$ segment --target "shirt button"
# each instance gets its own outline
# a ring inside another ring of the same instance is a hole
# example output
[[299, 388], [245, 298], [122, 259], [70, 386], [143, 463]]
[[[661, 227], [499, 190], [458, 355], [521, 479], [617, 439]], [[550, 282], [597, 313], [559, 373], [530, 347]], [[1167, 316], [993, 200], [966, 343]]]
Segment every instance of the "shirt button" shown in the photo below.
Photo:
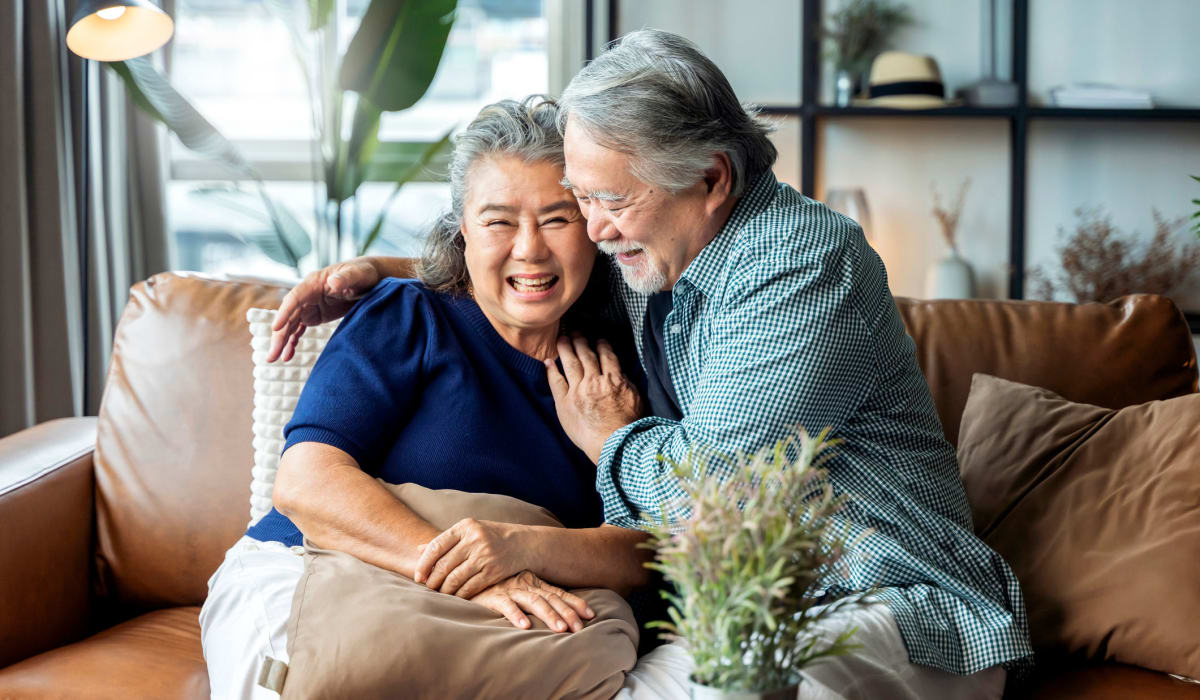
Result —
[[669, 332], [673, 334], [681, 332], [681, 326], [678, 324], [672, 324], [669, 328]]

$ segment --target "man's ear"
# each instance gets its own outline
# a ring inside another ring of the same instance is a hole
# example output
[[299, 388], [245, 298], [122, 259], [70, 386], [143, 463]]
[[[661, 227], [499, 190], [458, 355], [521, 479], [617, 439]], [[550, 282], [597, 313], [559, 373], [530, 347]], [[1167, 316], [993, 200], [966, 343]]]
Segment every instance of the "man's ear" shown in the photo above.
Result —
[[703, 179], [706, 189], [706, 208], [710, 214], [716, 211], [729, 197], [732, 190], [732, 170], [731, 163], [727, 154], [722, 152], [714, 155], [712, 165], [704, 171]]

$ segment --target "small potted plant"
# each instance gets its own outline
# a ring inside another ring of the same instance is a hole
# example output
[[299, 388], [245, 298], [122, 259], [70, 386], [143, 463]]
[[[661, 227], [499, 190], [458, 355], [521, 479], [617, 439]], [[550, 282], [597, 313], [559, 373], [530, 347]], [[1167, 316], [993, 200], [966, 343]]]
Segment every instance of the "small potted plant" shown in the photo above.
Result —
[[892, 35], [900, 28], [912, 22], [912, 15], [906, 5], [892, 5], [889, 0], [849, 0], [844, 5], [830, 14], [829, 25], [820, 30], [829, 47], [827, 55], [833, 62], [837, 75], [835, 81], [836, 88], [835, 105], [842, 107], [850, 106], [852, 98], [861, 92], [863, 79], [876, 55], [886, 48]]
[[824, 581], [850, 546], [845, 523], [834, 518], [846, 499], [835, 494], [825, 471], [819, 468], [836, 442], [828, 439], [828, 429], [812, 437], [801, 429], [796, 436], [748, 459], [724, 460], [696, 453], [674, 467], [685, 498], [665, 506], [656, 518], [644, 514], [651, 537], [645, 546], [655, 548], [658, 557], [649, 566], [662, 573], [675, 590], [662, 593], [669, 603], [669, 620], [650, 624], [665, 630], [664, 638], [683, 642], [696, 664], [691, 678], [693, 698], [756, 699], [796, 698], [802, 668], [816, 659], [851, 652], [853, 627], [824, 645], [807, 631], [848, 606], [860, 604], [874, 590], [855, 594], [828, 605], [820, 605]]

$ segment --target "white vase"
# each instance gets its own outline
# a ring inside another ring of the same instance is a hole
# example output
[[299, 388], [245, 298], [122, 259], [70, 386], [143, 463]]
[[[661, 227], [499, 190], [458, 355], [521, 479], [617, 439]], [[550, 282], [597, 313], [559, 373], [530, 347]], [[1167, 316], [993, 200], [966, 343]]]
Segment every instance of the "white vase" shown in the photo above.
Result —
[[952, 251], [950, 255], [940, 260], [930, 267], [926, 275], [925, 296], [931, 299], [966, 299], [975, 297], [975, 280], [973, 271], [968, 262], [958, 255], [956, 251]]

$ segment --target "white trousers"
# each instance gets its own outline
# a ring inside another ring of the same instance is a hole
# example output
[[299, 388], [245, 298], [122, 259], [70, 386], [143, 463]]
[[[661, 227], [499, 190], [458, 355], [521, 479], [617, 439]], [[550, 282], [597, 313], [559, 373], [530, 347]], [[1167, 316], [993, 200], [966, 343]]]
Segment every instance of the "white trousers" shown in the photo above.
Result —
[[[275, 699], [278, 694], [257, 685], [259, 671], [266, 656], [287, 663], [286, 630], [293, 594], [304, 568], [298, 547], [289, 549], [280, 543], [264, 543], [245, 536], [228, 551], [223, 563], [209, 581], [209, 594], [200, 613], [203, 652], [207, 662], [212, 698]], [[852, 641], [863, 646], [849, 655], [822, 660], [805, 668], [799, 700], [999, 700], [1003, 693], [1007, 673], [999, 665], [965, 677], [910, 663], [894, 618], [883, 604], [843, 611], [827, 620], [814, 632], [828, 641], [852, 625], [859, 627]], [[689, 697], [688, 677], [693, 667], [689, 656], [679, 644], [666, 644], [643, 656], [628, 675], [618, 700], [682, 700]]]

